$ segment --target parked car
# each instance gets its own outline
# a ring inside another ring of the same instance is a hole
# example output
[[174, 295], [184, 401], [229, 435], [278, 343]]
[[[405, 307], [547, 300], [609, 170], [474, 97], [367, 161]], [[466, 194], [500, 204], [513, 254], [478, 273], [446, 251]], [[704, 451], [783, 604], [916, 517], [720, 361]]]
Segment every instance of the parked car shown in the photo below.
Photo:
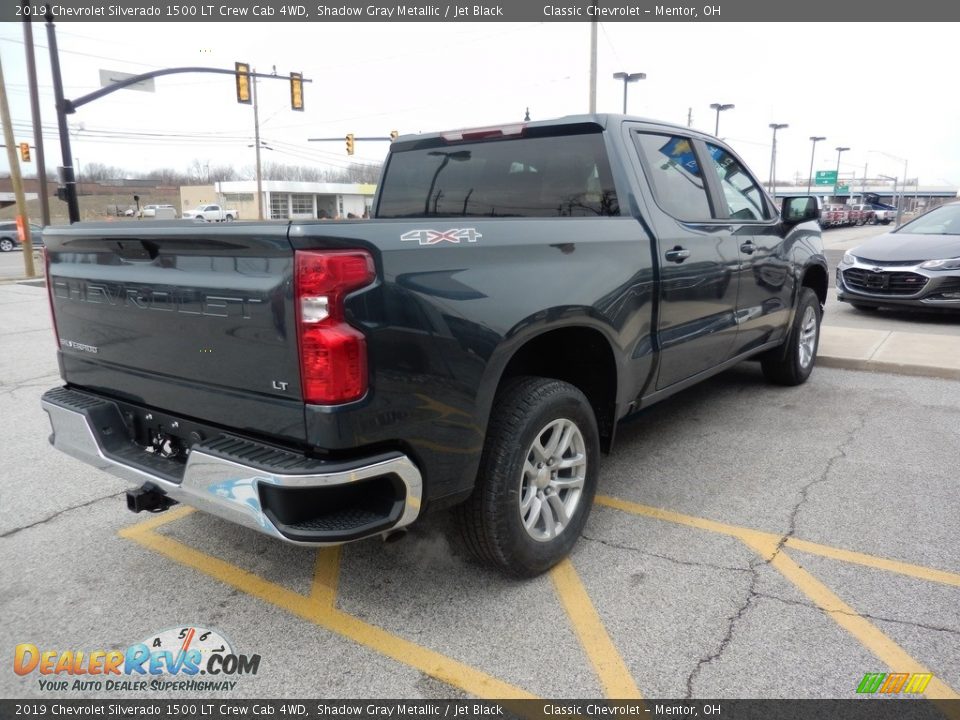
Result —
[[845, 253], [837, 269], [836, 283], [838, 300], [851, 303], [855, 308], [867, 310], [882, 306], [937, 308], [960, 311], [960, 202], [940, 206], [888, 233], [875, 237]]
[[849, 223], [849, 212], [846, 206], [838, 204], [829, 204], [824, 206], [821, 212], [820, 225], [822, 228], [842, 226]]
[[154, 204], [149, 204], [144, 206], [141, 212], [141, 217], [145, 218], [166, 219], [177, 219], [177, 214], [175, 208], [169, 204], [164, 204], [160, 205]]
[[873, 224], [877, 224], [876, 212], [873, 206], [869, 204], [855, 204], [850, 206], [851, 220], [855, 225]]
[[[10, 221], [0, 223], [0, 252], [9, 252], [20, 246], [21, 244], [16, 222]], [[38, 224], [30, 223], [30, 230], [32, 243], [34, 248], [43, 247], [43, 227]]]

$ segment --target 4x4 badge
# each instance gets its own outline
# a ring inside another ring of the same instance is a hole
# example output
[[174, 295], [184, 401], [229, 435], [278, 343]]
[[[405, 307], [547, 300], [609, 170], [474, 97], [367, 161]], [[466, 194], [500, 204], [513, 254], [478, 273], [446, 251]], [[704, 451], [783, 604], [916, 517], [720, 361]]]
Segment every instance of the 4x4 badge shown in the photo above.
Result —
[[429, 229], [413, 230], [406, 233], [400, 236], [401, 241], [417, 241], [422, 246], [435, 245], [445, 241], [455, 244], [459, 244], [463, 240], [469, 243], [475, 243], [483, 236], [473, 228], [463, 228], [443, 231]]

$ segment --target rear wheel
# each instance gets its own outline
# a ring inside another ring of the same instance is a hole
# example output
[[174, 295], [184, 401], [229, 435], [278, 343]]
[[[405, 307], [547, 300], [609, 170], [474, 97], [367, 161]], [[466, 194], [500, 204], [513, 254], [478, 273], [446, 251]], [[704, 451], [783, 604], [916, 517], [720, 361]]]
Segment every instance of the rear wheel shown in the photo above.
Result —
[[524, 377], [510, 380], [497, 394], [476, 484], [471, 496], [458, 510], [462, 538], [467, 548], [480, 560], [515, 576], [532, 577], [543, 573], [567, 555], [580, 535], [593, 503], [599, 471], [599, 439], [595, 415], [586, 397], [575, 387], [562, 381], [542, 378]]
[[822, 315], [819, 299], [812, 289], [803, 286], [794, 320], [786, 341], [784, 348], [762, 358], [762, 369], [766, 378], [772, 382], [788, 386], [799, 385], [806, 381], [813, 369], [819, 342], [820, 324]]

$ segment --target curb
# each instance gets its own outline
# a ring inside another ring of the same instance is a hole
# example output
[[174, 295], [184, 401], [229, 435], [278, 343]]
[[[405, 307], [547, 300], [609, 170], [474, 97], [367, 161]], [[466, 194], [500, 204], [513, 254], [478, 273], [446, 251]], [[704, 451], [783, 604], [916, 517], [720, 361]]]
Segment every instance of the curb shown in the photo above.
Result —
[[960, 380], [960, 369], [905, 363], [899, 363], [838, 356], [817, 355], [817, 364], [822, 367], [913, 376], [952, 380]]

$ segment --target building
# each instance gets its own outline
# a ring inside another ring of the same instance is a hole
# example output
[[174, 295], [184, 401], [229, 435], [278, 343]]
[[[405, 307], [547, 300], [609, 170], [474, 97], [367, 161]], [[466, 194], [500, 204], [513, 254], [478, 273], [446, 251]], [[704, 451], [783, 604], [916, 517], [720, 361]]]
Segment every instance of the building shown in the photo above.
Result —
[[[329, 217], [345, 218], [350, 214], [360, 217], [370, 213], [376, 186], [371, 184], [326, 183], [270, 180], [261, 182], [263, 197], [263, 219], [307, 219]], [[202, 204], [213, 203], [238, 210], [240, 218], [246, 220], [259, 218], [256, 199], [257, 181], [224, 181], [206, 185], [180, 187], [181, 208], [190, 209]]]
[[[896, 187], [896, 194], [892, 183], [880, 184], [870, 180], [865, 184], [861, 181], [845, 182], [836, 190], [833, 185], [825, 186], [811, 185], [809, 194], [818, 196], [826, 203], [847, 204], [866, 202], [864, 195], [876, 195], [881, 203], [897, 206], [902, 191], [905, 212], [923, 212], [946, 202], [954, 201], [960, 196], [960, 192], [955, 186], [928, 185], [909, 183], [904, 187]], [[808, 195], [806, 185], [796, 186], [779, 185], [775, 190], [776, 197]]]

